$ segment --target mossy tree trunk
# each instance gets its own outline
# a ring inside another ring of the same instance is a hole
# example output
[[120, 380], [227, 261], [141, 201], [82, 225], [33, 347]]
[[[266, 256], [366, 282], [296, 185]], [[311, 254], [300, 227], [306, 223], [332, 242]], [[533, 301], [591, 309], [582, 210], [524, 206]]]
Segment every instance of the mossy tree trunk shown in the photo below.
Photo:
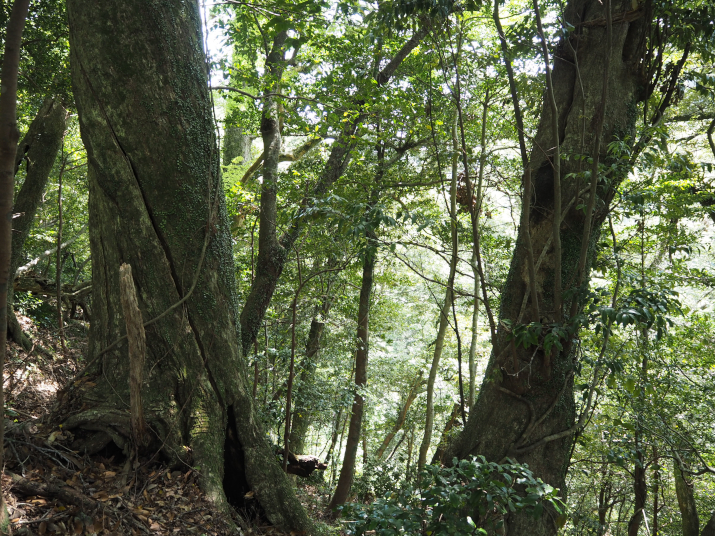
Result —
[[241, 157], [241, 160], [236, 162], [241, 165], [247, 165], [251, 158], [251, 151], [252, 139], [250, 135], [245, 134], [242, 128], [234, 125], [226, 126], [223, 139], [223, 165], [227, 166], [233, 163], [234, 159]]
[[91, 324], [89, 354], [93, 358], [86, 376], [94, 381], [77, 383], [61, 398], [58, 415], [76, 435], [78, 448], [95, 451], [112, 441], [128, 453], [130, 431], [128, 361], [119, 291], [119, 267], [123, 262], [131, 265], [147, 336], [142, 400], [149, 437], [149, 453], [159, 450], [174, 465], [198, 468], [202, 487], [218, 506], [242, 505], [245, 493], [251, 489], [270, 522], [283, 528], [311, 532], [311, 525], [273, 454], [255, 415], [240, 345], [232, 249], [221, 182], [197, 2], [145, 0], [68, 1], [73, 86], [88, 160], [90, 241], [93, 263], [93, 320]]
[[[562, 159], [560, 176], [562, 207], [559, 229], [562, 253], [559, 260], [554, 251], [555, 194], [553, 156], [555, 147], [559, 146], [561, 154], [599, 155], [601, 163], [613, 163], [607, 152], [608, 144], [617, 139], [633, 138], [638, 103], [644, 96], [643, 54], [648, 25], [647, 14], [631, 12], [631, 1], [612, 1], [612, 46], [607, 46], [607, 19], [603, 2], [596, 0], [570, 0], [565, 8], [564, 21], [574, 28], [555, 49], [552, 74], [558, 141], [553, 135], [551, 95], [546, 94], [528, 166], [533, 177], [528, 224], [520, 227], [507, 281], [501, 294], [500, 319], [523, 325], [531, 322], [556, 323], [574, 313], [568, 300], [557, 311], [555, 291], [555, 271], [560, 266], [564, 292], [579, 286], [579, 263], [585, 223], [584, 211], [578, 207], [588, 199], [587, 166], [576, 158]], [[446, 459], [480, 454], [492, 461], [504, 461], [508, 457], [527, 463], [537, 476], [564, 491], [566, 472], [576, 429], [573, 384], [575, 369], [573, 346], [565, 339], [563, 351], [544, 352], [543, 347], [517, 348], [500, 322], [482, 387], [463, 433], [451, 446]], [[627, 165], [609, 174], [608, 181], [598, 182], [583, 280], [586, 284], [594, 248], [616, 188], [627, 172]], [[510, 515], [507, 521], [507, 535], [556, 535], [556, 514], [546, 514], [537, 520], [525, 513]], [[524, 297], [530, 292], [526, 232], [530, 235], [537, 266], [535, 283], [541, 317], [533, 318], [532, 300]], [[596, 142], [599, 108], [605, 112], [600, 143]], [[601, 108], [605, 74], [608, 90]], [[580, 311], [580, 303], [576, 303], [575, 312]]]

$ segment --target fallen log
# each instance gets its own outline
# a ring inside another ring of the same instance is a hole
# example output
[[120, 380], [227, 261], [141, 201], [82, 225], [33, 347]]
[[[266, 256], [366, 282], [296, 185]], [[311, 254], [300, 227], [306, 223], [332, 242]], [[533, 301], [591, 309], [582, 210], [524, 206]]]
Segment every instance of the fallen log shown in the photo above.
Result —
[[[286, 472], [289, 474], [293, 474], [307, 479], [315, 470], [324, 471], [329, 465], [320, 462], [318, 456], [308, 455], [296, 455], [290, 451], [288, 454], [288, 463]], [[278, 455], [283, 456], [285, 451], [283, 448], [276, 451]]]

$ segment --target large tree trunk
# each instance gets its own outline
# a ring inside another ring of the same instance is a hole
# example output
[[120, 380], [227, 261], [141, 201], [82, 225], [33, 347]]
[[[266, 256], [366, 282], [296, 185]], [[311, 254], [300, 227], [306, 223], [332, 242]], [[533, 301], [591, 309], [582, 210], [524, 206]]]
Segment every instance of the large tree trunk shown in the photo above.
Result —
[[[4, 371], [7, 339], [7, 300], [9, 289], [12, 284], [11, 261], [12, 227], [14, 183], [15, 168], [14, 163], [19, 136], [16, 113], [17, 107], [17, 85], [20, 57], [21, 40], [29, 5], [29, 0], [17, 0], [13, 3], [5, 34], [4, 50], [0, 80], [0, 167], [0, 371]], [[8, 514], [2, 492], [0, 490], [0, 534], [10, 534]], [[0, 424], [0, 477], [4, 468], [4, 418]], [[3, 386], [0, 384], [0, 409], [5, 407]]]
[[131, 435], [127, 403], [129, 399], [128, 364], [118, 281], [120, 263], [131, 263], [140, 308], [148, 330], [142, 399], [149, 438], [148, 453], [160, 450], [171, 463], [198, 468], [203, 489], [219, 507], [226, 507], [226, 500], [241, 507], [250, 489], [271, 523], [286, 528], [311, 532], [311, 525], [279, 466], [254, 413], [253, 402], [240, 346], [232, 250], [218, 163], [197, 2], [145, 0], [69, 0], [68, 5], [73, 85], [88, 162], [90, 237], [92, 255], [93, 311], [89, 350], [92, 359], [87, 376], [94, 381], [69, 388], [59, 405], [65, 428], [75, 431], [77, 447], [95, 451], [111, 441], [127, 452]]
[[[15, 201], [13, 211], [18, 216], [13, 219], [12, 249], [10, 271], [12, 281], [22, 261], [24, 243], [28, 236], [47, 184], [48, 178], [61, 146], [67, 119], [67, 111], [57, 97], [47, 96], [25, 135], [18, 145], [15, 160], [16, 175], [22, 163], [26, 161], [26, 172], [24, 181]], [[11, 286], [8, 295], [8, 334], [28, 351], [32, 346], [32, 342], [22, 331], [12, 308], [14, 294]]]
[[704, 527], [702, 532], [700, 536], [715, 536], [715, 511], [714, 511], [711, 516], [711, 517], [705, 527]]
[[[608, 164], [607, 145], [617, 137], [632, 139], [638, 103], [642, 96], [642, 45], [648, 21], [642, 16], [621, 16], [632, 8], [630, 0], [613, 2], [612, 43], [609, 68], [605, 69], [608, 53], [604, 6], [599, 0], [571, 0], [566, 7], [563, 19], [575, 28], [557, 48], [553, 71], [553, 92], [557, 110], [558, 140], [552, 139], [552, 108], [545, 101], [529, 164], [534, 189], [529, 197], [531, 208], [528, 225], [520, 227], [508, 277], [501, 296], [500, 318], [517, 324], [533, 321], [554, 322], [570, 311], [569, 302], [556, 311], [554, 290], [556, 266], [560, 265], [565, 291], [578, 285], [578, 268], [585, 218], [577, 200], [587, 181], [568, 174], [582, 172], [580, 160], [572, 158], [561, 162], [562, 221], [559, 227], [563, 253], [559, 264], [552, 245], [555, 214], [555, 197], [552, 161], [553, 149], [559, 142], [562, 153], [594, 154], [594, 127], [603, 95], [604, 73], [609, 77], [602, 140], [596, 150], [602, 162]], [[464, 431], [445, 459], [480, 454], [492, 461], [503, 461], [509, 457], [528, 464], [535, 474], [550, 484], [564, 490], [566, 472], [574, 435], [575, 412], [573, 392], [574, 359], [573, 346], [564, 341], [564, 350], [545, 353], [542, 347], [517, 348], [500, 322], [483, 384]], [[594, 248], [611, 199], [625, 172], [610, 174], [608, 185], [601, 182], [597, 190], [597, 205], [588, 242], [590, 249], [584, 272], [586, 282]], [[524, 512], [508, 516], [508, 535], [554, 535], [556, 515], [546, 514], [537, 520]], [[526, 233], [530, 233], [535, 258], [544, 257], [536, 267], [535, 285], [541, 318], [531, 318], [532, 307], [525, 297], [529, 287]]]

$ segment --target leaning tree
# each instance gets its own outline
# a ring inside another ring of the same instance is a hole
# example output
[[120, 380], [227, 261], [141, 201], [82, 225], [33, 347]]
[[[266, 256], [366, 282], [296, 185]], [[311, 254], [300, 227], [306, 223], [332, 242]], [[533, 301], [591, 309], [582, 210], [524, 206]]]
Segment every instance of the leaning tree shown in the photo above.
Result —
[[[541, 21], [538, 3], [534, 0], [535, 37], [546, 59], [543, 107], [531, 154], [527, 154], [520, 117], [519, 100], [509, 58], [511, 54], [499, 22], [498, 3], [494, 13], [510, 78], [524, 164], [524, 210], [508, 278], [501, 295], [498, 331], [493, 334], [493, 347], [484, 382], [463, 433], [451, 446], [447, 459], [480, 454], [495, 462], [511, 458], [528, 464], [534, 473], [553, 486], [564, 489], [566, 473], [575, 436], [583, 428], [583, 419], [577, 419], [574, 401], [574, 377], [578, 365], [576, 339], [591, 264], [601, 228], [618, 187], [676, 95], [681, 72], [695, 41], [713, 29], [697, 20], [710, 20], [707, 3], [697, 2], [667, 11], [657, 0], [633, 3], [629, 0], [569, 0], [560, 18], [564, 35], [550, 54]], [[556, 535], [558, 515], [545, 513], [538, 522], [524, 512], [507, 519], [508, 535]], [[668, 66], [664, 51], [674, 59]], [[689, 17], [688, 24], [678, 17]]]
[[[271, 522], [285, 528], [311, 532], [311, 525], [279, 466], [256, 416], [241, 354], [232, 247], [222, 189], [198, 7], [196, 2], [145, 0], [68, 1], [72, 78], [81, 130], [88, 157], [90, 241], [92, 256], [93, 313], [87, 371], [63, 396], [58, 407], [65, 428], [74, 431], [78, 447], [93, 453], [113, 443], [129, 455], [137, 446], [149, 452], [160, 451], [173, 465], [198, 468], [202, 487], [218, 505], [242, 504], [249, 489]], [[129, 359], [120, 297], [119, 268], [124, 263], [130, 264], [146, 333], [146, 353], [141, 390], [146, 436], [133, 436], [130, 414]]]

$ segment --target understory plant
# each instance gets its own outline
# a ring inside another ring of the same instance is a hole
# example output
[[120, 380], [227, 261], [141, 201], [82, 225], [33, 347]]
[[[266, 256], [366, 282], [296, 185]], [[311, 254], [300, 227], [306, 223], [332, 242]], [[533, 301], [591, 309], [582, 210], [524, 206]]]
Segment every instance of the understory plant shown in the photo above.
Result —
[[505, 515], [522, 509], [539, 518], [546, 507], [550, 505], [557, 517], [562, 518], [563, 504], [558, 496], [558, 490], [535, 477], [527, 465], [508, 460], [505, 464], [487, 462], [483, 456], [462, 460], [454, 459], [451, 467], [429, 465], [422, 471], [416, 484], [406, 484], [400, 489], [386, 494], [369, 505], [350, 503], [343, 508], [342, 513], [346, 521], [348, 534], [356, 536], [371, 534], [378, 536], [389, 536], [406, 534], [432, 536], [450, 535], [461, 536], [486, 534], [503, 526]]

